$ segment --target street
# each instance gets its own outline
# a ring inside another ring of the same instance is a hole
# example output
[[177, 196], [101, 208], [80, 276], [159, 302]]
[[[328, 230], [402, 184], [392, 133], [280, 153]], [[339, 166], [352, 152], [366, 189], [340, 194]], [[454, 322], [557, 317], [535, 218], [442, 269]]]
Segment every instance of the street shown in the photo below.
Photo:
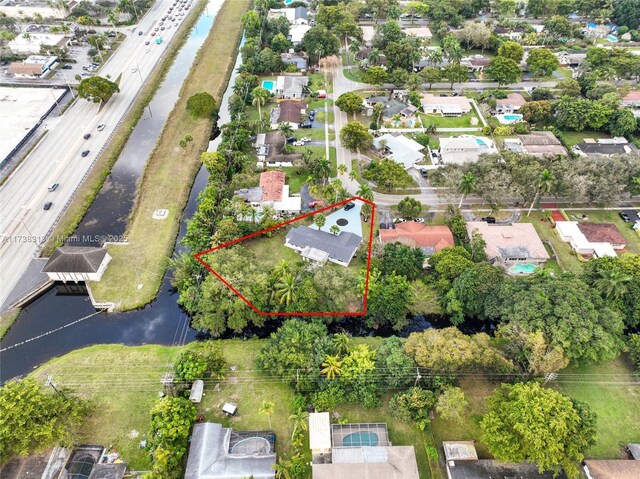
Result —
[[[149, 35], [172, 1], [168, 0], [157, 0], [136, 27], [126, 27], [127, 38], [101, 69], [100, 76], [116, 79], [121, 75], [119, 82], [120, 92], [101, 108], [96, 104], [79, 99], [60, 117], [58, 122], [13, 173], [0, 190], [0, 201], [3, 206], [0, 222], [0, 270], [4, 273], [0, 293], [0, 304], [4, 301], [51, 229], [98, 156], [110, 139], [119, 123], [127, 112], [143, 84], [163, 54], [179, 27], [161, 32], [164, 43], [145, 46], [145, 41], [155, 39]], [[47, 191], [47, 186], [56, 182], [60, 186], [53, 192]], [[45, 211], [42, 207], [45, 202], [52, 202], [51, 210]], [[101, 132], [96, 129], [99, 124], [107, 125]], [[83, 150], [90, 150], [86, 157], [80, 156]], [[91, 133], [89, 140], [82, 139], [85, 133]], [[137, 31], [143, 31], [144, 35], [138, 35]]]

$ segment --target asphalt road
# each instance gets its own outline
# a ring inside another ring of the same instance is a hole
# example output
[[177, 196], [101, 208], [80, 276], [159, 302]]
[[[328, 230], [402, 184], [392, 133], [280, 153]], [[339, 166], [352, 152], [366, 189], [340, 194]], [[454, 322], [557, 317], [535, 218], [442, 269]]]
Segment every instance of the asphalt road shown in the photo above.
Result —
[[[100, 75], [114, 79], [121, 75], [120, 92], [112, 97], [100, 110], [97, 104], [81, 100], [76, 101], [59, 119], [56, 124], [0, 189], [0, 269], [2, 276], [0, 287], [0, 305], [4, 301], [24, 271], [56, 220], [92, 165], [99, 153], [105, 146], [137, 95], [143, 83], [166, 50], [167, 44], [174, 36], [179, 27], [172, 26], [169, 30], [159, 31], [164, 41], [158, 45], [150, 35], [174, 0], [157, 0], [137, 26], [122, 28], [127, 37], [120, 47], [101, 69]], [[48, 192], [47, 186], [53, 183], [60, 183], [56, 192]], [[43, 211], [43, 204], [50, 201], [54, 204], [49, 211]], [[96, 126], [102, 123], [106, 125], [103, 131], [97, 131]], [[80, 153], [89, 149], [89, 155], [83, 158]], [[85, 133], [92, 134], [88, 140], [82, 139]], [[150, 46], [143, 45], [146, 40], [151, 40]], [[144, 35], [138, 35], [138, 31], [143, 31]]]

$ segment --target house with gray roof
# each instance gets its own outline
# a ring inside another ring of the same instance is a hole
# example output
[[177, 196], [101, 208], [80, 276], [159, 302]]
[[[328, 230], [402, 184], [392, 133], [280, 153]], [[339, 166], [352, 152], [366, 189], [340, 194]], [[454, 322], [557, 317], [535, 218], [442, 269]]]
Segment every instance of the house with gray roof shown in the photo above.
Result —
[[385, 96], [373, 96], [365, 100], [365, 107], [367, 111], [367, 115], [370, 116], [373, 114], [373, 106], [377, 103], [381, 103], [384, 107], [382, 114], [382, 120], [385, 122], [392, 121], [396, 115], [400, 115], [402, 121], [413, 118], [415, 113], [417, 112], [417, 108], [395, 98], [389, 98]]
[[276, 476], [273, 467], [276, 463], [275, 442], [275, 434], [271, 431], [234, 431], [230, 428], [225, 428], [219, 423], [203, 422], [194, 425], [184, 479], [245, 479], [251, 477], [255, 479], [272, 479]]
[[287, 65], [291, 64], [295, 65], [298, 69], [302, 71], [306, 71], [307, 67], [307, 58], [299, 54], [291, 53], [281, 53], [281, 60]]
[[99, 281], [104, 273], [108, 264], [112, 259], [106, 248], [63, 246], [56, 249], [43, 268], [42, 272], [47, 274], [51, 280], [64, 282]]
[[337, 235], [324, 231], [318, 230], [305, 226], [300, 226], [290, 230], [286, 236], [285, 246], [300, 252], [303, 259], [321, 263], [328, 261], [347, 267], [355, 254], [362, 241], [362, 237], [350, 232], [342, 231]]
[[580, 143], [574, 146], [573, 150], [577, 155], [593, 158], [607, 157], [609, 156], [616, 155], [633, 154], [638, 155], [640, 152], [636, 146], [630, 143], [623, 137], [613, 137], [615, 138], [603, 139], [595, 139], [585, 138], [582, 143]]
[[276, 82], [276, 94], [282, 98], [287, 99], [302, 99], [304, 91], [307, 87], [310, 79], [306, 76], [295, 76], [278, 76]]

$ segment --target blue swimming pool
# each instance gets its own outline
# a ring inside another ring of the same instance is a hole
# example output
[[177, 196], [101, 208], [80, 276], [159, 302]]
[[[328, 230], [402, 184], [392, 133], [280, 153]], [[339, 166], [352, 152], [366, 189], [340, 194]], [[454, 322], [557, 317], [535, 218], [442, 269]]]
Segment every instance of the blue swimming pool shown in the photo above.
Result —
[[537, 268], [537, 266], [532, 264], [517, 264], [512, 266], [511, 266], [508, 271], [512, 274], [520, 274], [522, 275], [534, 273]]
[[269, 91], [270, 93], [274, 93], [275, 91], [275, 81], [271, 80], [264, 80], [262, 83], [262, 87]]
[[523, 119], [523, 115], [519, 114], [499, 114], [501, 115], [496, 115], [496, 120], [497, 118], [501, 125], [502, 124], [511, 124], [517, 122], [521, 122]]
[[504, 117], [506, 120], [513, 121], [518, 121], [522, 120], [523, 116], [524, 115], [516, 114], [507, 114], [509, 115], [504, 115]]
[[608, 35], [607, 39], [611, 42], [618, 42], [618, 38], [613, 35]]
[[344, 437], [342, 446], [346, 447], [373, 446], [377, 446], [379, 441], [378, 439], [378, 435], [372, 432], [368, 431], [359, 432], [350, 434]]

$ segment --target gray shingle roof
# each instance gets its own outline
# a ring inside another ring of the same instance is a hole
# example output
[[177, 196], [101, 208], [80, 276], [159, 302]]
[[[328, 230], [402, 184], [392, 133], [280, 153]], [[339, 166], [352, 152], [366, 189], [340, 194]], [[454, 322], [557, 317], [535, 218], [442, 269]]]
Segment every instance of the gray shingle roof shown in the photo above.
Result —
[[223, 428], [220, 423], [197, 423], [193, 430], [187, 465], [185, 473], [185, 479], [244, 479], [250, 477], [257, 479], [274, 479], [275, 473], [272, 467], [276, 461], [276, 453], [236, 454], [229, 453], [231, 429]]
[[[452, 479], [478, 479], [501, 478], [509, 478], [514, 477], [520, 479], [551, 479], [554, 477], [552, 472], [539, 473], [535, 464], [528, 463], [512, 464], [504, 463], [494, 460], [463, 460], [461, 461], [452, 461], [456, 465], [448, 467]], [[555, 479], [566, 479], [566, 475], [561, 471]]]
[[42, 271], [46, 273], [93, 273], [97, 272], [107, 252], [106, 248], [85, 247], [63, 246], [56, 249], [47, 262]]
[[290, 230], [286, 237], [287, 241], [291, 244], [299, 248], [304, 248], [308, 246], [328, 253], [330, 258], [346, 263], [349, 263], [356, 251], [362, 240], [361, 237], [353, 233], [342, 231], [338, 236], [327, 232], [313, 229], [306, 226], [301, 226]]

